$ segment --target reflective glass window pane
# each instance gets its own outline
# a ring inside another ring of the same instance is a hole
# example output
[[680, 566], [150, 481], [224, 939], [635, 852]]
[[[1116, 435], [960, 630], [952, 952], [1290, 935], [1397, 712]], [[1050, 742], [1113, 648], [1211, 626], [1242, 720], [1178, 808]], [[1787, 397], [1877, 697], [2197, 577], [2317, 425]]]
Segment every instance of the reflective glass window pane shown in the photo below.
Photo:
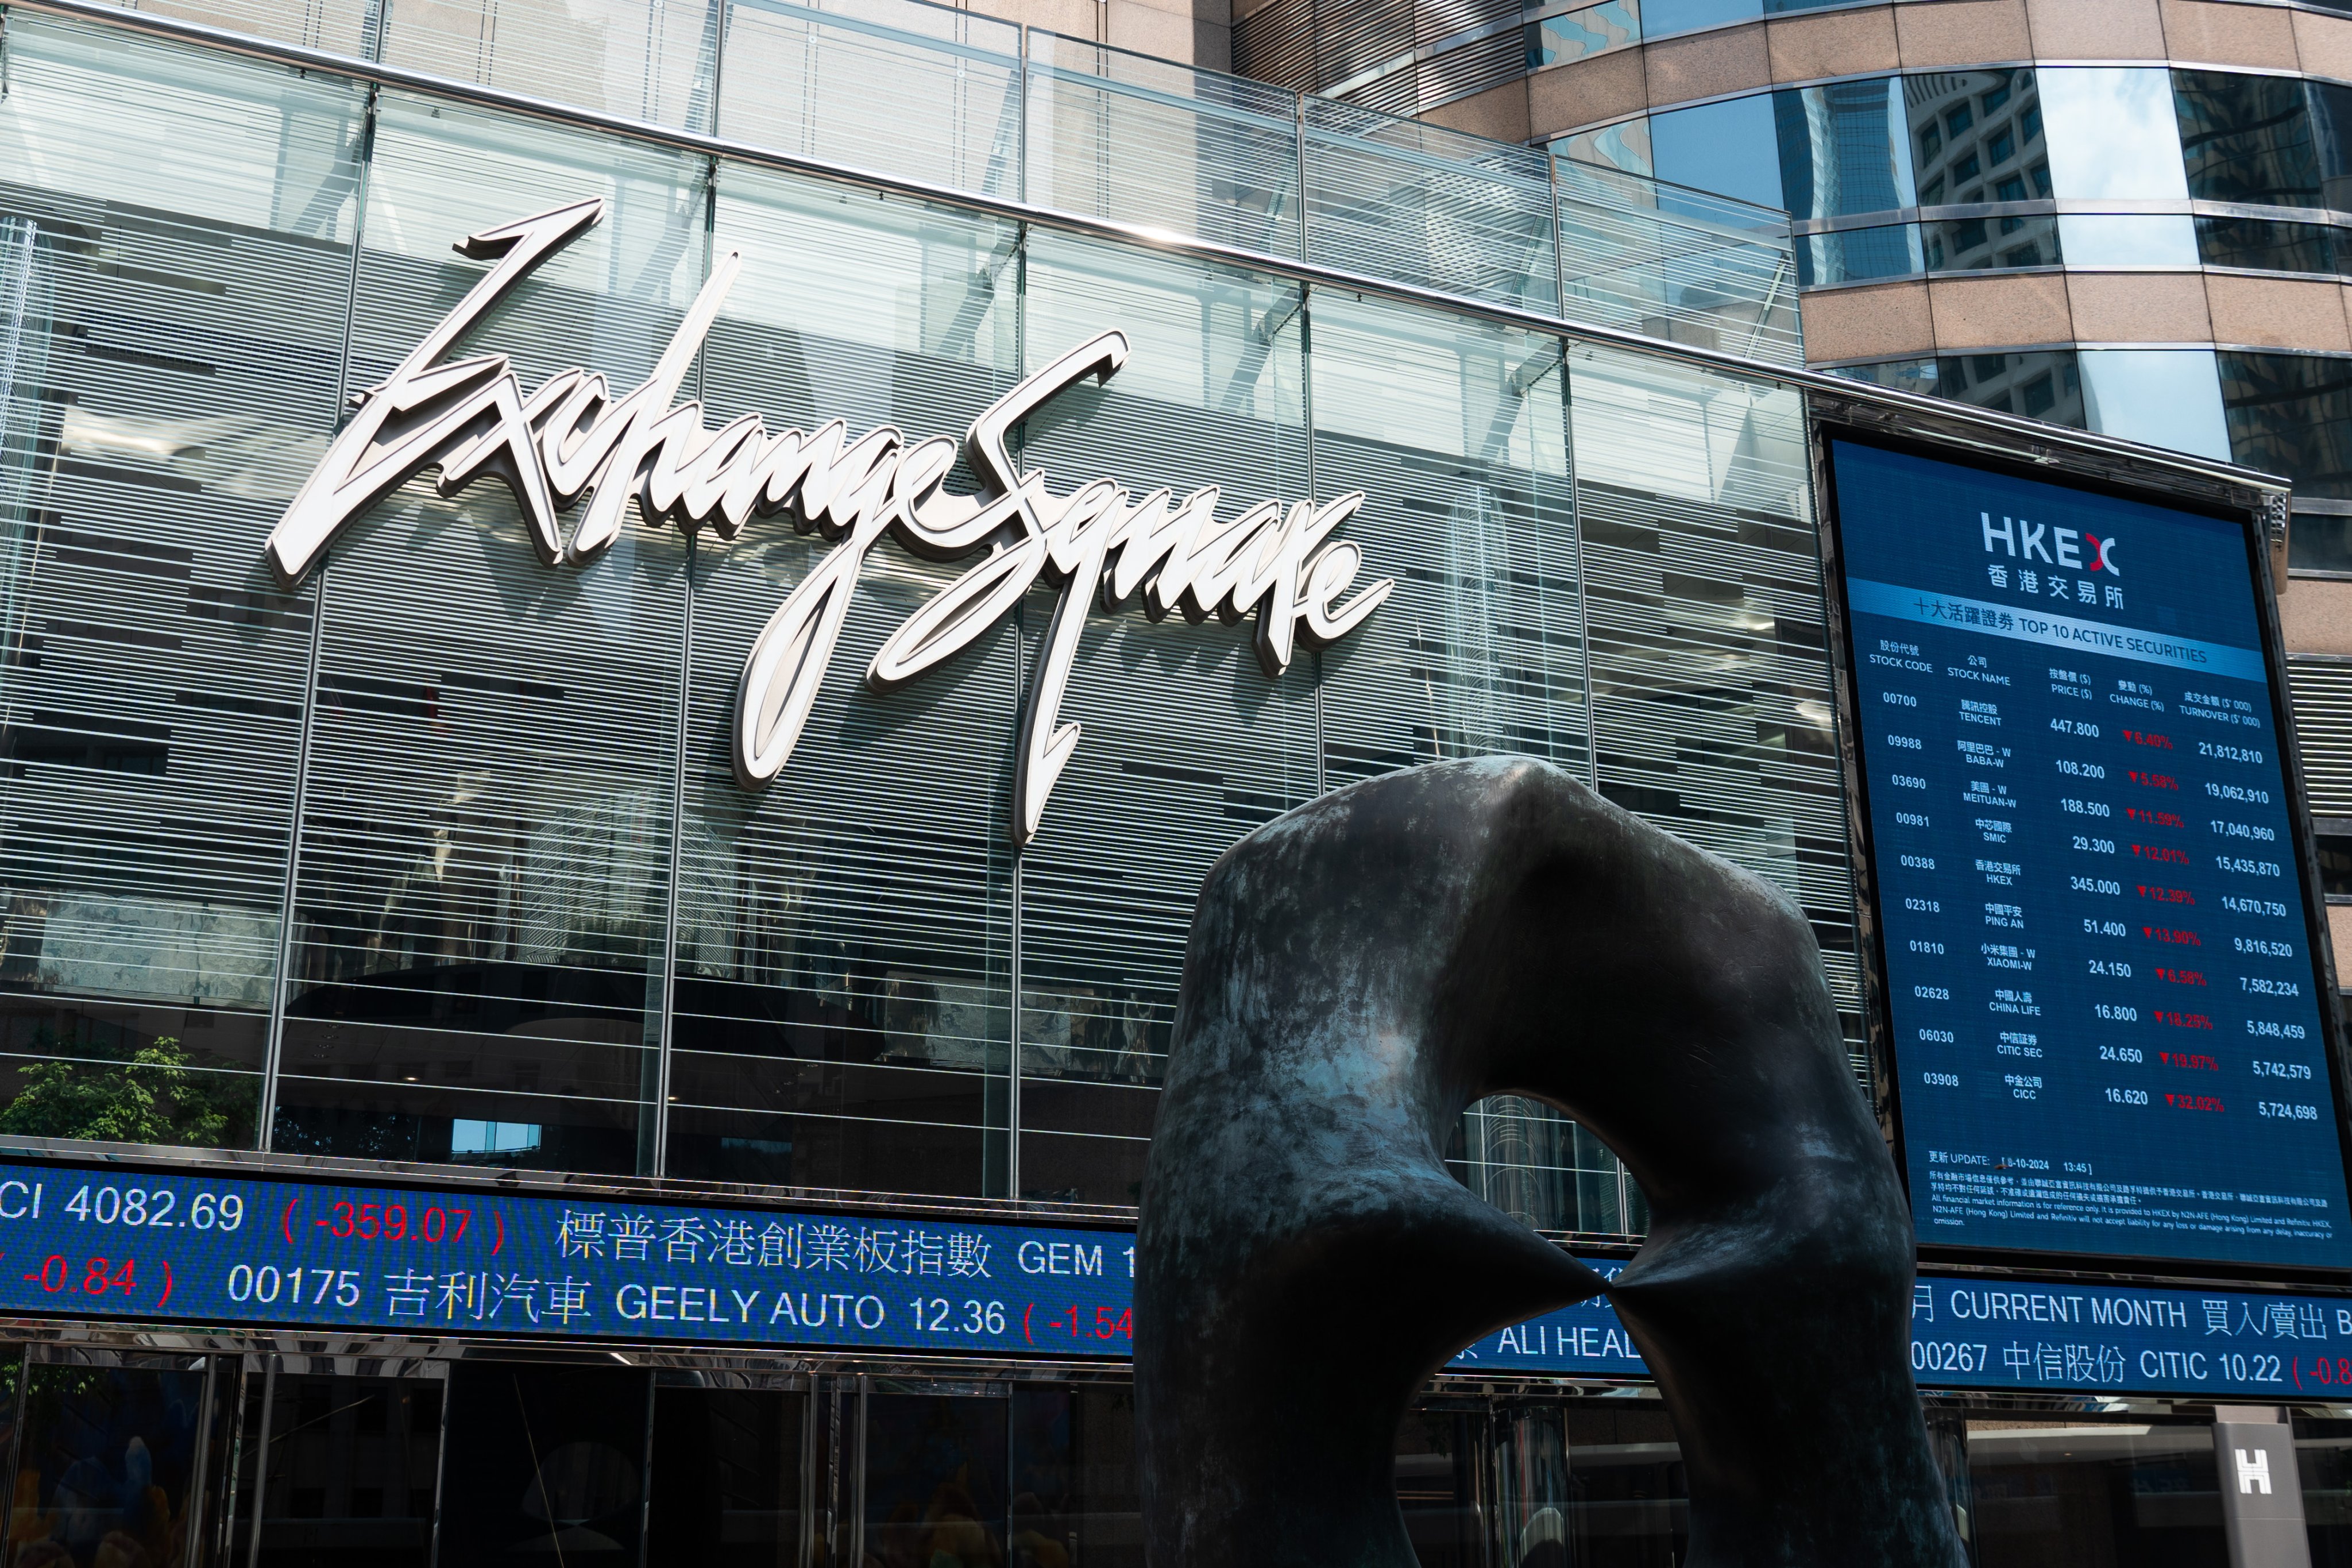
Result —
[[1925, 265], [1928, 272], [2010, 269], [2055, 266], [2069, 258], [2060, 247], [2060, 224], [2054, 214], [2012, 214], [1935, 220], [1920, 226]]
[[[351, 1377], [284, 1372], [276, 1376], [247, 1375], [243, 1415], [239, 1496], [228, 1538], [236, 1552], [251, 1552], [256, 1568], [314, 1568], [330, 1563], [357, 1568], [429, 1568], [439, 1468], [444, 1385], [440, 1380], [416, 1377]], [[251, 1479], [257, 1472], [262, 1480], [257, 1543]], [[266, 1407], [268, 1444], [261, 1448]]]
[[[2289, 531], [2289, 570], [2352, 576], [2352, 516], [2299, 511], [2292, 517]], [[2336, 878], [2326, 889], [2330, 894], [2352, 893], [2352, 841], [2335, 839], [2337, 865], [2329, 866], [2329, 840], [2322, 839], [2322, 871]], [[2345, 1522], [2352, 1526], [2352, 1511], [2347, 1511]]]
[[2189, 195], [2200, 199], [2304, 206], [2317, 205], [2321, 192], [2321, 174], [2302, 82], [2293, 78], [2218, 71], [2179, 70], [2173, 73], [2174, 100]]
[[[1860, 1007], [1847, 860], [1826, 674], [1801, 399], [1785, 387], [1591, 346], [1575, 352], [1570, 367], [1578, 510], [1586, 568], [1598, 788], [1622, 806], [1771, 880], [1798, 900], [1812, 921], [1833, 995], [1849, 1014]], [[1715, 565], [1733, 552], [1743, 564], [1736, 581]]]
[[1392, 598], [1354, 635], [1321, 654], [1326, 776], [1331, 785], [1440, 758], [1515, 752], [1544, 756], [1579, 772], [1584, 768], [1585, 707], [1576, 612], [1576, 549], [1559, 341], [1413, 309], [1328, 296], [1316, 300], [1311, 367], [1318, 486], [1326, 490], [1363, 489], [1370, 498], [1349, 526], [1373, 566], [1400, 580]]
[[2072, 1420], [2042, 1423], [2006, 1418], [1966, 1422], [1967, 1491], [1975, 1540], [1984, 1563], [2221, 1564], [2226, 1561], [2211, 1426], [2196, 1421], [2150, 1425], [2143, 1415], [2110, 1425]]
[[1823, 218], [1900, 208], [1915, 205], [1912, 153], [1899, 78], [1880, 78], [1778, 91], [1771, 95], [1775, 135], [1779, 150], [1784, 205], [1798, 218]]
[[1026, 1568], [1087, 1563], [1098, 1568], [1144, 1568], [1132, 1385], [1016, 1386], [1013, 1389], [1011, 1541], [1013, 1563]]
[[[1565, 1405], [1568, 1494], [1560, 1531], [1566, 1551], [1519, 1562], [1526, 1568], [1559, 1568], [1562, 1563], [1653, 1568], [1687, 1562], [1689, 1529], [1687, 1476], [1674, 1427], [1661, 1405], [1650, 1399], [1577, 1399]], [[1529, 1532], [1531, 1545], [1550, 1536], [1550, 1531]]]
[[[2346, 1419], [2339, 1412], [2324, 1416], [2293, 1415], [2303, 1510], [2306, 1521], [2314, 1568], [2335, 1568], [2352, 1560], [2352, 1419]], [[2346, 841], [2338, 837], [2339, 858], [2352, 868], [2352, 854], [2345, 854]]]
[[2314, 78], [2305, 83], [2310, 107], [2321, 182], [2321, 205], [2338, 211], [2352, 211], [2352, 85]]
[[2210, 266], [2324, 274], [2336, 270], [2337, 231], [2326, 226], [2244, 217], [2200, 217], [2194, 220], [2200, 260]]
[[36, 1363], [29, 1368], [8, 1537], [10, 1563], [37, 1568], [115, 1568], [119, 1565], [183, 1563], [199, 1543], [192, 1539], [192, 1481], [196, 1472], [209, 1383], [203, 1358], [100, 1352], [70, 1364]]
[[898, 1568], [996, 1568], [1005, 1561], [1004, 1537], [1012, 1500], [1008, 1494], [1008, 1410], [1003, 1384], [992, 1398], [897, 1389], [887, 1384], [867, 1396], [865, 1422], [864, 1540], [868, 1562]]
[[1918, 226], [1906, 224], [1796, 236], [1800, 286], [1808, 288], [1916, 275], [1925, 268]]
[[1296, 256], [1299, 245], [1297, 97], [1282, 88], [1117, 50], [1038, 30], [1029, 36], [1028, 137], [1022, 150], [1027, 201], [1040, 205], [1190, 234], [1257, 252]]
[[1488, 1479], [1494, 1468], [1493, 1432], [1485, 1401], [1431, 1400], [1407, 1413], [1398, 1430], [1393, 1474], [1396, 1497], [1419, 1568], [1486, 1568], [1490, 1562]]
[[2003, 215], [1992, 219], [1996, 264], [2006, 270], [2061, 265], [2065, 259], [2058, 227], [2047, 215]]
[[[1268, 679], [1244, 630], [1173, 615], [1155, 623], [1134, 603], [1085, 617], [1060, 717], [1085, 735], [1055, 786], [1043, 831], [1022, 853], [1019, 1191], [1022, 1196], [1136, 1204], [1194, 901], [1206, 871], [1236, 837], [1318, 793], [1314, 655], [1299, 647], [1285, 674]], [[1251, 273], [1148, 257], [1134, 250], [1033, 230], [1024, 279], [1025, 363], [1037, 366], [1113, 326], [1129, 336], [1128, 365], [1103, 387], [1075, 389], [1030, 426], [1024, 454], [1062, 487], [1113, 476], [1135, 496], [1166, 486], [1180, 499], [1208, 484], [1222, 487], [1221, 516], [1268, 500], [1294, 504], [1310, 489], [1304, 395], [1306, 326], [1296, 285]], [[1061, 591], [1037, 589], [1024, 607], [1024, 669], [1035, 670]], [[1405, 570], [1359, 514], [1341, 531], [1367, 550], [1365, 581]], [[1313, 481], [1322, 498], [1370, 485], [1326, 465]]]
[[2045, 68], [2037, 73], [2056, 196], [2064, 198], [2179, 199], [2189, 195], [2169, 73], [2158, 68]]
[[1570, 1558], [1567, 1511], [1571, 1500], [1565, 1411], [1553, 1400], [1531, 1399], [1498, 1403], [1495, 1423], [1497, 1480], [1492, 1505], [1502, 1541], [1510, 1544], [1497, 1561], [1506, 1568], [1569, 1568], [1571, 1562], [1604, 1563], [1606, 1557]]
[[1538, 68], [1565, 63], [1641, 39], [1643, 33], [1643, 10], [1639, 0], [1603, 0], [1602, 4], [1591, 5], [1559, 16], [1542, 19], [1534, 29], [1531, 65]]
[[2058, 226], [2065, 265], [2080, 268], [2132, 267], [2193, 268], [2200, 264], [2194, 221], [2186, 214], [2145, 214], [2119, 215], [2071, 213], [2059, 216]]
[[2103, 434], [2227, 461], [2231, 454], [2212, 351], [2208, 349], [2122, 350], [2079, 350], [2078, 360], [2089, 428]]
[[1759, 16], [1768, 9], [1764, 0], [1642, 0], [1641, 16], [1644, 35], [1651, 37]]
[[2019, 353], [1997, 353], [1944, 356], [1938, 365], [1939, 395], [1986, 407], [2078, 428], [2087, 427], [2079, 372], [2072, 349]]
[[[447, 499], [421, 476], [353, 520], [328, 561], [278, 1123], [280, 1150], [614, 1173], [649, 1169], [662, 991], [686, 602], [684, 542], [625, 512], [613, 549], [583, 567], [543, 565], [509, 489], [479, 480]], [[349, 390], [376, 385], [483, 274], [452, 242], [569, 198], [604, 196], [609, 216], [531, 274], [468, 342], [510, 356], [524, 388], [576, 365], [633, 388], [653, 370], [703, 279], [702, 162], [404, 94], [381, 96], [357, 277]]]
[[1801, 363], [1795, 291], [1790, 285], [1795, 264], [1784, 220], [1779, 213], [1561, 157], [1556, 160], [1563, 268], [1572, 320], [1633, 328], [1649, 335], [1790, 363]]
[[[1909, 133], [1903, 139], [1916, 204], [1924, 207], [2048, 196], [2048, 152], [2043, 144], [2041, 99], [2032, 69], [2002, 70], [1916, 73], [1901, 78], [1900, 104], [1889, 106]], [[1784, 163], [1792, 156], [1791, 144], [1784, 142]]]
[[371, 53], [384, 9], [373, 0], [184, 0], [169, 13], [173, 17], [226, 30], [278, 40], [349, 57], [364, 58]]
[[568, 1568], [632, 1568], [640, 1561], [651, 1373], [633, 1368], [528, 1364], [469, 1360], [453, 1364], [436, 1562], [443, 1568], [504, 1568], [517, 1562], [562, 1563]]
[[1582, 163], [1645, 176], [1657, 177], [1649, 118], [1644, 116], [1569, 136], [1550, 144], [1559, 155]]
[[[754, 520], [732, 541], [707, 532], [695, 542], [691, 689], [680, 870], [668, 1171], [715, 1179], [961, 1194], [1003, 1193], [1011, 1002], [1011, 874], [1003, 763], [1019, 700], [1013, 628], [998, 626], [948, 668], [885, 693], [859, 679], [884, 639], [970, 564], [920, 562], [887, 539], [872, 549], [801, 740], [772, 784], [751, 793], [735, 780], [728, 750], [746, 656], [762, 626], [835, 546], [782, 516]], [[1017, 377], [1015, 230], [1010, 224], [731, 165], [722, 170], [713, 217], [718, 244], [741, 249], [744, 268], [711, 334], [701, 386], [713, 422], [757, 413], [770, 431], [844, 420], [854, 436], [887, 425], [914, 438], [960, 435]]]
[[705, 1568], [791, 1568], [801, 1561], [804, 1418], [809, 1395], [773, 1388], [685, 1386], [664, 1382], [656, 1389], [648, 1484], [646, 1563]]
[[2333, 356], [2221, 351], [2217, 356], [2233, 457], [2243, 465], [2292, 479], [2299, 495], [2352, 500], [2352, 360]]
[[586, 108], [626, 119], [699, 132], [709, 131], [720, 28], [728, 8], [721, 0], [666, 0], [658, 6], [625, 0], [436, 0], [428, 5], [364, 5], [367, 14], [383, 16], [382, 58], [388, 62], [446, 78]]
[[[719, 81], [718, 123], [731, 140], [949, 187], [1010, 197], [1019, 193], [1022, 130], [1020, 27], [992, 17], [941, 5], [841, 6], [794, 4], [792, 0], [731, 0], [725, 5], [726, 58]], [[664, 10], [644, 6], [657, 22]]]
[[0, 127], [0, 1131], [19, 1134], [252, 1146], [278, 954], [315, 589], [287, 592], [264, 564], [262, 542], [302, 482], [336, 416], [364, 97], [354, 84], [24, 16], [11, 17]]
[[1831, 374], [1925, 395], [1935, 395], [1939, 389], [1937, 362], [1930, 357], [1885, 361], [1870, 363], [1826, 367]]
[[1772, 94], [1757, 95], [1653, 114], [1648, 122], [1655, 174], [1661, 179], [1769, 207], [1785, 207]]
[[1549, 310], [1556, 306], [1556, 247], [1548, 160], [1533, 149], [1474, 137], [1436, 125], [1373, 111], [1341, 101], [1310, 95], [1304, 102], [1301, 149], [1305, 159], [1307, 249], [1325, 265], [1401, 279], [1459, 297], [1487, 299], [1523, 308]]
[[1531, 1228], [1614, 1237], [1641, 1234], [1647, 1220], [1637, 1188], [1612, 1152], [1595, 1136], [1542, 1103], [1522, 1096], [1496, 1095], [1474, 1103], [1458, 1124], [1445, 1152], [1447, 1165], [1463, 1184], [1493, 1205]]
[[[1582, 776], [1587, 766], [1580, 633], [1574, 620], [1578, 578], [1559, 341], [1418, 310], [1322, 295], [1315, 300], [1311, 362], [1318, 484], [1326, 490], [1361, 489], [1370, 498], [1349, 527], [1373, 563], [1399, 581], [1394, 596], [1369, 624], [1321, 656], [1325, 778], [1330, 785], [1435, 759], [1513, 752], [1546, 757]], [[1537, 1107], [1531, 1120], [1564, 1127], [1556, 1112]]]

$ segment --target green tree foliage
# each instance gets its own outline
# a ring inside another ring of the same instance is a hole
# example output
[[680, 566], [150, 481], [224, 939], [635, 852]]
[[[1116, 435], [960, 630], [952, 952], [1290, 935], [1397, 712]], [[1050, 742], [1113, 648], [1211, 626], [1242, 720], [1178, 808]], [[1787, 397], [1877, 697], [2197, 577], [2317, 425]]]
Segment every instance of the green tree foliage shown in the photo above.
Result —
[[199, 1072], [193, 1071], [178, 1039], [164, 1036], [125, 1059], [51, 1060], [20, 1069], [24, 1089], [0, 1112], [0, 1133], [167, 1145], [219, 1146], [227, 1131], [230, 1118]]

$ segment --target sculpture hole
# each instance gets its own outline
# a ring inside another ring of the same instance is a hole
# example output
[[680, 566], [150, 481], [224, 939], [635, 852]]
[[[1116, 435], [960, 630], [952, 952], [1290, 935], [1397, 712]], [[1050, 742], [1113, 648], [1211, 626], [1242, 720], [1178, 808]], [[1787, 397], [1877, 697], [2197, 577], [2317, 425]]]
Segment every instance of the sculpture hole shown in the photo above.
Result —
[[1647, 1203], [1622, 1163], [1598, 1138], [1544, 1102], [1524, 1096], [1496, 1095], [1474, 1103], [1459, 1120], [1446, 1152], [1447, 1168], [1473, 1192], [1504, 1213], [1538, 1231], [1637, 1241], [1647, 1234]]

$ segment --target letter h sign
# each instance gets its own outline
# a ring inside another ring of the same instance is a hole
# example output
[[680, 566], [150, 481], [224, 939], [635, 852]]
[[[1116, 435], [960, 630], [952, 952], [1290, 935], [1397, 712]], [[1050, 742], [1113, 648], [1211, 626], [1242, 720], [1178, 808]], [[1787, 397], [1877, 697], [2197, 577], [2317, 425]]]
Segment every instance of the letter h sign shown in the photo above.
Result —
[[2211, 1431], [2221, 1482], [2221, 1514], [2231, 1568], [2313, 1568], [2292, 1425], [2284, 1421], [2235, 1422], [2227, 1418], [2231, 1412], [2226, 1405]]

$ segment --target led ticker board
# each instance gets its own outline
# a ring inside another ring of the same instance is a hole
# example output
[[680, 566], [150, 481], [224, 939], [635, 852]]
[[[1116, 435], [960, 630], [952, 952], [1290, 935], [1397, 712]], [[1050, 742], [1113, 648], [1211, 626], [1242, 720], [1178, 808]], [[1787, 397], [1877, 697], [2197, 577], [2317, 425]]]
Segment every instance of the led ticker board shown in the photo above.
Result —
[[0, 1164], [0, 1312], [48, 1312], [444, 1334], [465, 1333], [1059, 1355], [1124, 1355], [1132, 1342], [1132, 1237], [1127, 1233], [480, 1193], [450, 1193]]
[[1891, 1068], [1914, 1218], [1922, 1244], [2299, 1268], [2352, 1263], [2343, 1149], [2314, 931], [2247, 528], [2235, 521], [1840, 439], [1830, 444], [1853, 706], [1847, 720], [1862, 776]]
[[[2352, 1300], [2220, 1289], [2184, 1290], [1927, 1275], [1915, 1285], [1911, 1356], [1915, 1378], [1921, 1386], [2013, 1391], [2341, 1398], [2352, 1384]], [[1641, 1377], [1647, 1370], [1605, 1300], [1593, 1300], [1488, 1335], [1451, 1363], [1454, 1370]], [[1598, 1271], [1613, 1276], [1623, 1265], [1598, 1261]]]
[[[355, 1333], [646, 1342], [688, 1346], [1125, 1359], [1133, 1345], [1133, 1235], [1120, 1232], [493, 1193], [389, 1189], [0, 1163], [0, 1314]], [[2352, 1297], [2129, 1288], [1925, 1276], [1914, 1300], [1912, 1360], [1919, 1382], [1930, 1386], [2278, 1396], [2352, 1388]], [[1457, 1372], [1643, 1378], [1647, 1365], [1607, 1301], [1598, 1298], [1485, 1336], [1449, 1363]], [[1625, 1267], [1619, 1259], [1587, 1259], [1604, 1277]]]

